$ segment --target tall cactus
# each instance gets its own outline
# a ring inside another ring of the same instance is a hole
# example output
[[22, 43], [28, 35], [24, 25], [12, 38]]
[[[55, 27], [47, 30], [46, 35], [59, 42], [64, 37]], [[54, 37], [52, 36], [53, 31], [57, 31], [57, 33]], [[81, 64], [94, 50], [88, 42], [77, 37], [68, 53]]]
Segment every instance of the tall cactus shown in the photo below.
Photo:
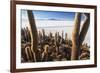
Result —
[[39, 56], [37, 47], [38, 45], [38, 37], [37, 28], [36, 28], [34, 16], [32, 10], [28, 10], [27, 13], [28, 13], [28, 17], [30, 26], [31, 34], [31, 42], [32, 44], [31, 49], [33, 53], [34, 57], [34, 61], [39, 61]]
[[88, 13], [84, 13], [85, 19], [85, 20], [83, 24], [82, 29], [79, 36], [79, 42], [80, 46], [81, 46], [84, 40], [89, 27], [90, 23], [90, 14]]
[[86, 13], [84, 13], [85, 18], [81, 31], [80, 30], [80, 23], [81, 19], [80, 21], [81, 17], [80, 19], [81, 15], [80, 13], [76, 13], [75, 20], [74, 26], [75, 24], [72, 36], [72, 46], [71, 59], [74, 60], [78, 60], [79, 58], [80, 49], [84, 40], [90, 24], [90, 14]]
[[74, 60], [78, 60], [79, 52], [79, 41], [78, 43], [79, 36], [80, 26], [80, 22], [81, 14], [80, 13], [76, 13], [74, 23], [74, 29], [72, 35], [72, 46], [71, 59]]
[[61, 42], [63, 42], [64, 32], [62, 29], [62, 38]]
[[42, 29], [43, 39], [44, 41], [45, 39], [45, 31], [46, 30]]

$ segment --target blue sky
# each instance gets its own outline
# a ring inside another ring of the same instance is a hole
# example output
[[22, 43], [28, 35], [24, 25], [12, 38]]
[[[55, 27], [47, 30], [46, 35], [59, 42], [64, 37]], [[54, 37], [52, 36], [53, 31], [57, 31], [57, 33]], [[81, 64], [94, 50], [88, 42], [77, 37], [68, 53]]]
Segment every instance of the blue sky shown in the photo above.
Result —
[[72, 20], [70, 21], [74, 20], [75, 14], [74, 12], [65, 12], [51, 11], [39, 11], [33, 10], [33, 13], [35, 17], [35, 19], [48, 19], [46, 20], [50, 19], [61, 20]]
[[[68, 20], [73, 21], [75, 16], [75, 12], [67, 12], [53, 11], [45, 11], [37, 10], [33, 10], [33, 12], [35, 19], [44, 19], [48, 20], [52, 19], [59, 20], [67, 20], [70, 21]], [[27, 10], [22, 10], [21, 13], [22, 11], [21, 16], [22, 14], [22, 19], [27, 18]]]
[[[38, 19], [45, 20], [43, 19], [48, 20], [52, 20], [50, 19], [55, 20], [63, 20], [70, 21], [74, 21], [75, 13], [76, 12], [67, 12], [53, 11], [47, 11], [37, 10], [33, 10], [33, 12], [35, 19]], [[26, 19], [27, 17], [27, 10], [23, 10], [21, 11], [22, 19]], [[84, 18], [82, 14], [81, 20], [85, 19]]]

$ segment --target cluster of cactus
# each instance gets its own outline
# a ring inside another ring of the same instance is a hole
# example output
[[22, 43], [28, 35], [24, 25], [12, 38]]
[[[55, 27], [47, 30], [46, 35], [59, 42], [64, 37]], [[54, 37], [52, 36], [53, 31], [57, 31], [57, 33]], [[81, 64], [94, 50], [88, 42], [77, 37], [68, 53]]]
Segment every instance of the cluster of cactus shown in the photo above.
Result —
[[[59, 32], [54, 33], [50, 32], [49, 34], [46, 34], [44, 29], [40, 30], [42, 31], [38, 31], [38, 44], [37, 48], [38, 52], [37, 55], [38, 53], [39, 58], [38, 62], [49, 61], [60, 61], [64, 60], [68, 61], [66, 60], [71, 60], [72, 43], [71, 39], [69, 39], [67, 33], [64, 34], [63, 30], [61, 35], [60, 36]], [[22, 47], [21, 45], [22, 49], [21, 47], [22, 52], [22, 62], [35, 62], [34, 59], [34, 55], [32, 53], [31, 47], [32, 45], [30, 40], [32, 39], [29, 38], [28, 37], [30, 36], [31, 38], [30, 32], [29, 30], [27, 31], [29, 35], [27, 35], [27, 36], [24, 34], [20, 35], [24, 38], [21, 40], [22, 42], [21, 41]], [[79, 60], [85, 60], [90, 58], [90, 54], [89, 47], [86, 43], [84, 44], [83, 44], [80, 51]], [[25, 32], [23, 33], [26, 33], [26, 29], [28, 28], [23, 28], [21, 29]], [[28, 41], [25, 39], [26, 38], [28, 38], [28, 40]], [[65, 39], [64, 37], [65, 35]], [[24, 41], [26, 42], [23, 42]]]

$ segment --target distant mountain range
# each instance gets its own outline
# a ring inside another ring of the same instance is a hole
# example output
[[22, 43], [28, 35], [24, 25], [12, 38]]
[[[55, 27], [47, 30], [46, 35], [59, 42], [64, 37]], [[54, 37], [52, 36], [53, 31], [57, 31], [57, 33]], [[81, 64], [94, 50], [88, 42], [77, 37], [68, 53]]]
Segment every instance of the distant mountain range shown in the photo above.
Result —
[[38, 20], [48, 20], [59, 21], [66, 21], [63, 19], [56, 19], [53, 18], [49, 19], [35, 19]]

